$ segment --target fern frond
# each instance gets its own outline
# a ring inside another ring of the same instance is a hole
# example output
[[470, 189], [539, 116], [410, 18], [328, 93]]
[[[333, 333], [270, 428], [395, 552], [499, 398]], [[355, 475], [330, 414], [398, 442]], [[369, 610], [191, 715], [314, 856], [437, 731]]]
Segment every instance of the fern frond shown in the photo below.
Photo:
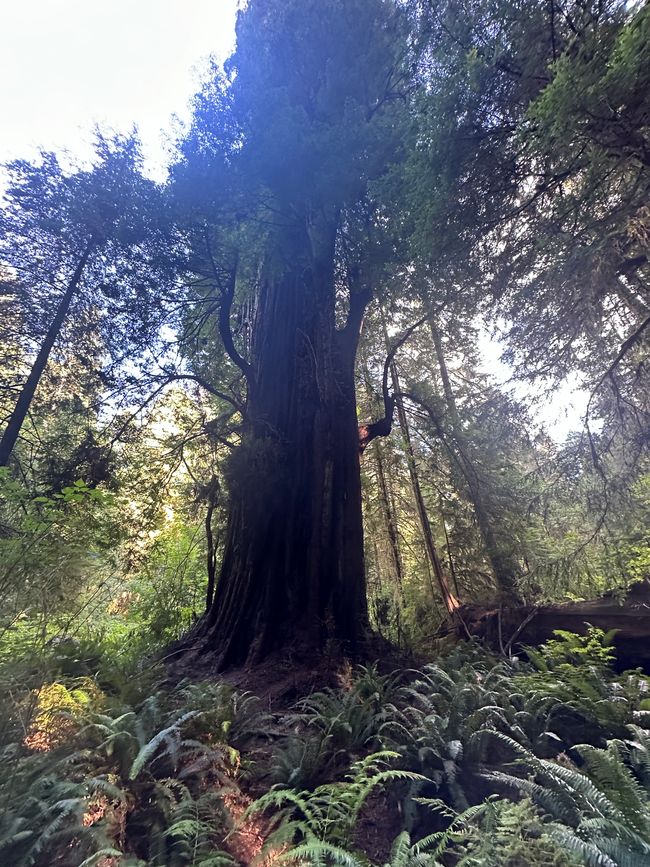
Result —
[[156, 753], [164, 742], [166, 743], [170, 752], [173, 752], [174, 739], [179, 737], [180, 728], [185, 722], [198, 716], [199, 711], [191, 711], [184, 714], [172, 724], [158, 732], [157, 734], [141, 747], [130, 768], [128, 776], [130, 780], [134, 780], [139, 774], [146, 764]]
[[549, 827], [549, 835], [565, 850], [579, 857], [587, 867], [622, 867], [600, 850], [598, 846], [577, 836], [573, 830], [563, 825], [553, 825]]
[[293, 848], [289, 851], [276, 857], [277, 862], [293, 862], [297, 859], [306, 859], [314, 867], [325, 867], [325, 865], [342, 865], [342, 867], [372, 867], [365, 857], [348, 851], [342, 848], [326, 842], [314, 839]]
[[124, 854], [123, 852], [114, 848], [102, 848], [94, 853], [79, 864], [78, 867], [96, 867], [101, 860], [109, 858], [115, 858], [122, 859]]

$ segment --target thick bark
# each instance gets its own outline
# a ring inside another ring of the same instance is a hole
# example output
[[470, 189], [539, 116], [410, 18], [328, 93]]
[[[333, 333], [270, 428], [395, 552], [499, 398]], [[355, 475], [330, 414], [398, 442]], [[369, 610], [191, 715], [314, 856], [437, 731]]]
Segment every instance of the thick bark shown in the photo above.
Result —
[[87, 244], [63, 295], [27, 378], [19, 396], [6, 428], [0, 441], [0, 466], [6, 466], [10, 458], [33, 399], [35, 393], [55, 342], [58, 337], [79, 284], [92, 248], [92, 238]]
[[220, 667], [256, 661], [274, 650], [291, 645], [320, 649], [330, 640], [353, 653], [365, 634], [367, 623], [354, 370], [358, 328], [335, 329], [333, 276], [334, 230], [316, 244], [305, 236], [297, 240], [298, 253], [282, 274], [267, 278], [259, 291], [252, 332], [246, 426], [241, 447], [233, 457], [230, 482], [231, 502], [222, 567], [214, 602], [198, 629], [205, 649], [215, 653]]

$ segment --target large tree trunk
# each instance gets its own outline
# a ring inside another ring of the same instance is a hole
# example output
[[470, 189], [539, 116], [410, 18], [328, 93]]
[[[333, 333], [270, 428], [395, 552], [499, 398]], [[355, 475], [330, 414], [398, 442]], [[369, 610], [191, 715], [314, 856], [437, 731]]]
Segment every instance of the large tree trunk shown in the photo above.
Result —
[[242, 446], [233, 458], [230, 476], [230, 512], [222, 568], [213, 604], [199, 628], [206, 649], [215, 652], [221, 668], [244, 662], [254, 662], [276, 649], [291, 645], [319, 650], [331, 641], [348, 653], [357, 650], [367, 626], [354, 367], [359, 328], [336, 329], [334, 313], [334, 234], [331, 230], [325, 242], [301, 241], [302, 256], [296, 255], [283, 273], [266, 278], [258, 295], [252, 336], [249, 393]]

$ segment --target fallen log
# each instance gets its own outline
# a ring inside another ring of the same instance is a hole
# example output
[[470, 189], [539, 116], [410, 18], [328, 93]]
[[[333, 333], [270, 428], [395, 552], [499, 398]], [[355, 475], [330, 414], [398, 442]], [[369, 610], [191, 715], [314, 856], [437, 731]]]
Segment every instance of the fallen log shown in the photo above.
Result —
[[617, 656], [616, 667], [621, 670], [639, 667], [650, 674], [650, 580], [645, 580], [632, 586], [624, 598], [612, 592], [593, 600], [542, 605], [498, 606], [463, 605], [454, 613], [453, 630], [461, 638], [473, 637], [478, 639], [497, 652], [504, 653], [516, 652], [526, 645], [536, 646], [548, 640], [557, 629], [584, 634], [590, 625], [606, 631], [617, 629], [614, 641]]

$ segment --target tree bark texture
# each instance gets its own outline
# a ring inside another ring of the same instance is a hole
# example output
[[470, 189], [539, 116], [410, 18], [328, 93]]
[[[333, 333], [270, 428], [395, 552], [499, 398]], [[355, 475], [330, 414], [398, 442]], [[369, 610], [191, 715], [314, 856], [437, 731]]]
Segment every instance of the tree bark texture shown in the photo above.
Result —
[[367, 621], [354, 367], [359, 328], [336, 329], [334, 313], [334, 230], [316, 245], [307, 235], [295, 259], [278, 274], [268, 275], [259, 289], [252, 330], [249, 389], [242, 447], [233, 455], [230, 471], [230, 509], [222, 566], [214, 601], [198, 629], [205, 649], [215, 653], [220, 667], [255, 662], [275, 650], [288, 646], [322, 649], [329, 640], [354, 653], [365, 633]]

